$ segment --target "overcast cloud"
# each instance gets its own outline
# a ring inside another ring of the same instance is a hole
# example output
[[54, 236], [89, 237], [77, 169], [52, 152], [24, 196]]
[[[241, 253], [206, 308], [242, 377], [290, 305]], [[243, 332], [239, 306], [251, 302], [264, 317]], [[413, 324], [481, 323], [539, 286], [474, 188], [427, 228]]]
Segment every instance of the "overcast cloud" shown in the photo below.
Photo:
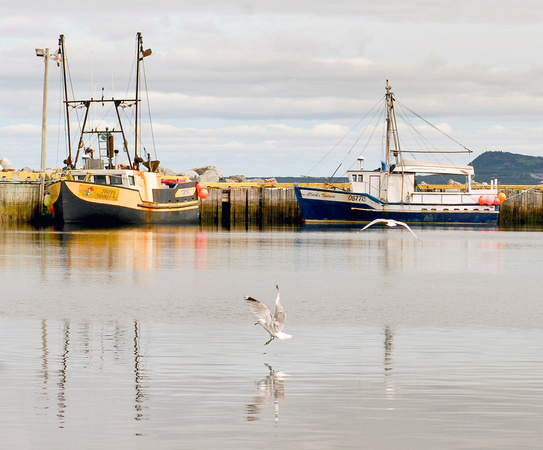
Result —
[[[270, 176], [331, 175], [356, 141], [356, 132], [336, 145], [381, 98], [388, 77], [398, 100], [475, 152], [470, 158], [457, 159], [464, 164], [485, 151], [508, 151], [529, 155], [542, 156], [543, 129], [541, 107], [543, 68], [543, 15], [539, 1], [423, 0], [404, 1], [390, 0], [285, 1], [239, 0], [127, 2], [21, 1], [3, 5], [0, 21], [2, 60], [0, 67], [0, 157], [7, 157], [17, 169], [26, 166], [40, 168], [41, 122], [44, 65], [33, 49], [48, 47], [55, 52], [60, 34], [64, 34], [76, 99], [99, 98], [104, 87], [105, 97], [123, 98], [126, 94], [134, 56], [136, 31], [143, 34], [144, 46], [154, 51], [145, 63], [157, 156], [165, 167], [178, 171], [205, 165], [218, 165], [225, 175]], [[66, 155], [58, 67], [51, 61], [49, 81], [47, 167], [60, 167]], [[363, 150], [367, 165], [378, 166], [379, 148]], [[341, 170], [347, 169], [363, 147], [362, 140], [349, 154]]]

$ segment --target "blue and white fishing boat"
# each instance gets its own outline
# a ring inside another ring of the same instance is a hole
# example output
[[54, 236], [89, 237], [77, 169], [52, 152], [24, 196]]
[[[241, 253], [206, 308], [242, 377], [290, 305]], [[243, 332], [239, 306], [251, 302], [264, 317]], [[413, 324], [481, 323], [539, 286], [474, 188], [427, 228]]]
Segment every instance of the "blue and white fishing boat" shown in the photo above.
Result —
[[[473, 182], [474, 170], [472, 166], [406, 158], [402, 155], [416, 153], [412, 151], [402, 152], [398, 136], [394, 106], [395, 99], [387, 79], [386, 90], [386, 137], [385, 160], [377, 170], [364, 170], [364, 157], [359, 157], [358, 169], [347, 171], [349, 188], [342, 188], [326, 186], [318, 187], [295, 185], [295, 192], [303, 220], [307, 222], [369, 222], [377, 218], [397, 220], [410, 223], [449, 224], [496, 224], [499, 212], [499, 203], [504, 199], [504, 194], [499, 194], [496, 180], [485, 186], [480, 185], [476, 187]], [[448, 186], [435, 186], [419, 182], [419, 176], [435, 175], [460, 176], [466, 181]]]

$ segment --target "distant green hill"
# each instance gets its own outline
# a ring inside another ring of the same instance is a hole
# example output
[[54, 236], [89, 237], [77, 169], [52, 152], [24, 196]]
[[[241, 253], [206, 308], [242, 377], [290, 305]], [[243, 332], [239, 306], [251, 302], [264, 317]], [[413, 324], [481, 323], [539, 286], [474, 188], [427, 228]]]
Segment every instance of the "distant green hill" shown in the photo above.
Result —
[[[475, 181], [480, 183], [484, 182], [489, 183], [494, 179], [498, 179], [498, 182], [503, 185], [536, 185], [543, 181], [543, 157], [529, 156], [505, 152], [493, 151], [495, 152], [486, 152], [474, 159], [471, 164], [474, 168], [475, 172]], [[455, 179], [455, 181], [464, 182], [465, 178], [461, 177], [442, 175], [431, 175], [420, 178], [429, 184], [446, 184], [451, 179]], [[307, 182], [317, 183], [326, 181], [326, 178], [276, 177], [277, 181], [286, 183]], [[330, 181], [335, 182], [345, 182], [348, 180], [343, 177], [338, 177]]]
[[[471, 164], [474, 168], [475, 174], [474, 180], [481, 183], [484, 182], [489, 183], [496, 178], [499, 184], [506, 185], [536, 185], [543, 181], [543, 157], [538, 157], [516, 154], [508, 152], [499, 152], [486, 152], [474, 159]], [[460, 182], [464, 182], [464, 177], [441, 175], [432, 175], [419, 178], [429, 184], [447, 184], [450, 179]]]
[[476, 174], [475, 180], [481, 182], [488, 182], [492, 179], [498, 179], [499, 184], [512, 185], [535, 185], [543, 181], [543, 157], [521, 155], [508, 152], [499, 152], [486, 152], [475, 159], [472, 163]]

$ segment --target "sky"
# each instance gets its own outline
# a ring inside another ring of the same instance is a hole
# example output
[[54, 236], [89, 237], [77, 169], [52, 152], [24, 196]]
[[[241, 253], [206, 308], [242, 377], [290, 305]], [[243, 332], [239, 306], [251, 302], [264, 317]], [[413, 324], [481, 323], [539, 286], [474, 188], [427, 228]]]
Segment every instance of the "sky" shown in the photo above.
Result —
[[[153, 2], [104, 1], [84, 2], [76, 0], [22, 0], [2, 6], [0, 47], [3, 63], [0, 67], [0, 156], [10, 160], [13, 168], [40, 169], [44, 71], [43, 58], [36, 57], [35, 48], [49, 48], [52, 54], [58, 47], [59, 36], [64, 34], [74, 100], [102, 97], [119, 99], [134, 96], [132, 89], [136, 34], [141, 31], [145, 48], [152, 48], [153, 54], [145, 60], [145, 85], [149, 94], [152, 135], [147, 124], [142, 130], [143, 145], [162, 165], [177, 172], [209, 165], [217, 165], [224, 175], [244, 175], [251, 177], [343, 175], [362, 153], [367, 168], [377, 167], [382, 156], [380, 143], [369, 144], [363, 134], [363, 120], [384, 96], [387, 78], [398, 101], [473, 151], [470, 155], [448, 156], [455, 162], [466, 164], [486, 151], [503, 151], [542, 157], [543, 127], [540, 101], [543, 95], [543, 8], [538, 0], [413, 0], [409, 2], [394, 0], [289, 0], [157, 0]], [[47, 167], [62, 167], [67, 154], [59, 68], [52, 60], [49, 67], [47, 117]], [[92, 116], [93, 122], [106, 115], [99, 111]], [[382, 126], [373, 133], [382, 137]], [[424, 122], [419, 129], [429, 128]]]

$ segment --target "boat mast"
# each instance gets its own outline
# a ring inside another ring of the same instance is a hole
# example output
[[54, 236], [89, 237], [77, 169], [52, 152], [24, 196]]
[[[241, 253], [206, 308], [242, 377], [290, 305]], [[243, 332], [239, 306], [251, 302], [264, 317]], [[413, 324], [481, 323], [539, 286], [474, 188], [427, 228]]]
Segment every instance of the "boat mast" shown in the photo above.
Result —
[[134, 155], [134, 169], [139, 171], [139, 165], [142, 159], [138, 157], [138, 141], [139, 129], [138, 131], [139, 123], [139, 83], [140, 61], [144, 58], [141, 56], [142, 48], [142, 37], [140, 31], [137, 34], [137, 46], [136, 51], [137, 55], [136, 74], [135, 111], [135, 132]]
[[387, 79], [385, 88], [386, 90], [386, 140], [385, 155], [386, 169], [388, 172], [390, 165], [390, 146], [391, 134], [392, 134], [391, 130], [392, 126], [391, 121], [392, 97], [391, 89]]
[[[134, 157], [134, 169], [139, 171], [139, 164], [145, 162], [142, 158], [138, 156], [138, 149], [139, 127], [139, 92], [140, 64], [144, 58], [152, 54], [152, 49], [143, 50], [143, 41], [142, 37], [141, 32], [137, 32], [137, 55], [136, 78], [136, 89], [135, 116], [135, 134]], [[154, 171], [150, 169], [150, 167], [149, 170]]]
[[[67, 133], [68, 145], [68, 157], [64, 162], [69, 169], [73, 169], [77, 163], [80, 151], [84, 145], [84, 136], [86, 133], [104, 135], [103, 130], [93, 129], [86, 132], [86, 128], [89, 111], [92, 104], [97, 103], [114, 103], [117, 117], [119, 123], [120, 131], [106, 129], [105, 133], [108, 137], [113, 133], [121, 133], [123, 142], [123, 148], [127, 155], [130, 167], [138, 171], [140, 163], [145, 162], [138, 155], [139, 121], [139, 87], [140, 65], [141, 61], [146, 57], [152, 54], [151, 49], [143, 50], [141, 33], [137, 33], [137, 49], [136, 86], [136, 94], [135, 99], [116, 100], [113, 98], [97, 100], [92, 99], [84, 101], [68, 100], [68, 94], [66, 60], [64, 56], [64, 35], [61, 35], [59, 41], [59, 52], [62, 57], [63, 67], [64, 97], [65, 95]], [[134, 102], [135, 106], [135, 133], [134, 156], [132, 163], [124, 130], [119, 111], [119, 107], [126, 105], [126, 102]], [[70, 108], [85, 107], [85, 114], [81, 134], [75, 160], [72, 160], [72, 152], [70, 122]], [[112, 168], [112, 157], [108, 150], [108, 168]]]
[[64, 160], [64, 164], [69, 168], [73, 168], [71, 153], [72, 152], [71, 147], [70, 117], [69, 114], [70, 106], [68, 100], [67, 75], [66, 74], [66, 59], [64, 41], [64, 35], [60, 35], [59, 42], [59, 57], [61, 58], [63, 70], [62, 75], [63, 73], [64, 97], [65, 101], [64, 101], [66, 109], [66, 122], [67, 130], [68, 152], [68, 157]]
[[[386, 165], [383, 180], [384, 182], [382, 187], [383, 193], [381, 196], [385, 201], [388, 201], [389, 193], [389, 185], [391, 173], [393, 169], [392, 165], [399, 163], [400, 149], [400, 145], [398, 136], [397, 125], [394, 107], [394, 95], [391, 91], [391, 87], [387, 79], [386, 84], [386, 109], [387, 107], [386, 124], [387, 129], [386, 136], [385, 163]], [[394, 163], [392, 160], [394, 157]]]
[[386, 120], [387, 124], [386, 145], [386, 157], [387, 171], [390, 170], [392, 155], [395, 159], [394, 163], [397, 164], [399, 160], [400, 148], [394, 106], [395, 99], [387, 79], [386, 86], [386, 92], [387, 114]]

